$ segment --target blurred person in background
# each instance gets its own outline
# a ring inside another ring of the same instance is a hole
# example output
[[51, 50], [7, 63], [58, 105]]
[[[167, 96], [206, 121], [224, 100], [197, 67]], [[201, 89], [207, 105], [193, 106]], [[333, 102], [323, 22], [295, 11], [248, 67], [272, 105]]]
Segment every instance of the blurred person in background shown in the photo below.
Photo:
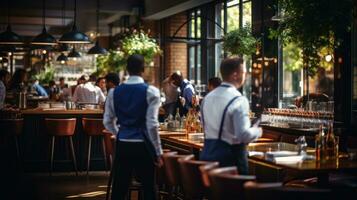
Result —
[[99, 77], [97, 80], [95, 85], [100, 88], [100, 89], [106, 97], [107, 93], [106, 84], [106, 81], [104, 77]]
[[75, 102], [87, 103], [96, 104], [104, 103], [105, 99], [105, 97], [103, 93], [97, 89], [93, 83], [89, 81], [89, 76], [87, 75], [83, 75], [80, 79], [84, 82], [77, 86], [73, 95], [73, 99], [71, 99]]
[[174, 85], [178, 87], [179, 87], [180, 91], [179, 96], [178, 107], [179, 105], [180, 114], [181, 116], [187, 114], [190, 108], [192, 108], [193, 105], [192, 98], [195, 94], [195, 90], [193, 86], [188, 80], [183, 78], [182, 74], [179, 72], [174, 72], [170, 77], [172, 80]]
[[208, 81], [208, 85], [207, 89], [209, 93], [210, 92], [216, 88], [221, 85], [222, 81], [219, 77], [212, 77], [214, 78], [210, 78]]
[[172, 81], [171, 76], [168, 76], [162, 83], [162, 89], [165, 96], [165, 101], [163, 107], [163, 108], [165, 111], [165, 118], [169, 116], [170, 114], [173, 116], [175, 116], [177, 106], [177, 102], [179, 94], [178, 88], [179, 87], [174, 84], [173, 83], [173, 79]]
[[107, 90], [109, 94], [109, 91], [114, 88], [120, 84], [120, 79], [118, 74], [114, 73], [108, 73], [105, 77]]
[[45, 88], [41, 85], [40, 84], [38, 79], [34, 77], [31, 80], [32, 85], [31, 86], [36, 92], [38, 96], [48, 97], [49, 96]]
[[0, 109], [3, 109], [5, 103], [6, 93], [6, 88], [8, 84], [10, 77], [10, 75], [8, 71], [6, 70], [0, 70]]
[[28, 75], [26, 71], [27, 70], [21, 69], [17, 69], [13, 75], [10, 82], [9, 89], [14, 92], [19, 92], [25, 89], [28, 79]]

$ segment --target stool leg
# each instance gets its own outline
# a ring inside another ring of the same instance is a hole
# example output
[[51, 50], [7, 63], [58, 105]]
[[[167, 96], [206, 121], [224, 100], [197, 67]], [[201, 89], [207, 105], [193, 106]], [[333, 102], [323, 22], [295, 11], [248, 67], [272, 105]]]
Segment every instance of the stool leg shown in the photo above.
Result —
[[92, 136], [89, 136], [88, 141], [88, 147], [87, 162], [87, 175], [88, 177], [90, 166], [91, 152], [91, 148]]
[[72, 156], [74, 168], [75, 170], [76, 176], [78, 176], [77, 165], [75, 153], [73, 143], [72, 136], [69, 136], [70, 146]]
[[21, 160], [20, 151], [18, 140], [18, 138], [16, 135], [14, 138], [16, 151], [16, 155], [19, 162]]
[[55, 136], [51, 136], [50, 152], [51, 153], [50, 156], [50, 176], [52, 176], [53, 166], [54, 155], [55, 141]]
[[112, 164], [111, 168], [108, 181], [107, 186], [106, 200], [109, 200], [110, 193], [112, 185], [113, 173], [115, 172], [113, 171], [115, 167], [114, 168], [114, 163], [112, 162], [111, 166]]
[[108, 171], [107, 162], [107, 158], [106, 149], [105, 140], [104, 136], [101, 138], [102, 142], [103, 153], [105, 166], [105, 170]]

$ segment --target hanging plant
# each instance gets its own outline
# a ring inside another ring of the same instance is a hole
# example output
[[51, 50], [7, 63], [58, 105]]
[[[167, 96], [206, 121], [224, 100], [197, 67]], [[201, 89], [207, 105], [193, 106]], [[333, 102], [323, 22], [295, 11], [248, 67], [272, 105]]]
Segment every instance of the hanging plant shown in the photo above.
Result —
[[39, 83], [43, 85], [45, 85], [49, 84], [50, 81], [54, 80], [55, 74], [55, 70], [52, 66], [52, 64], [47, 64], [38, 74], [34, 75], [33, 75], [35, 79], [39, 80]]
[[116, 51], [110, 50], [107, 54], [103, 55], [99, 55], [96, 60], [97, 70], [97, 75], [104, 75], [110, 72], [114, 72], [118, 73], [124, 69], [126, 64], [126, 59], [123, 52], [121, 51]]
[[161, 54], [161, 50], [155, 39], [152, 38], [146, 33], [142, 30], [138, 31], [133, 30], [132, 34], [129, 34], [125, 37], [123, 39], [121, 43], [121, 49], [124, 53], [126, 57], [127, 56], [134, 54], [139, 54], [143, 56], [144, 56], [145, 60], [146, 63], [150, 63], [152, 62], [154, 57], [157, 55]]
[[233, 30], [227, 33], [223, 38], [223, 47], [225, 51], [232, 55], [250, 55], [254, 53], [259, 42], [252, 34], [251, 29], [249, 24], [246, 24], [244, 27]]
[[320, 52], [328, 52], [328, 54], [333, 54], [334, 49], [340, 45], [343, 39], [345, 32], [350, 30], [352, 0], [341, 0], [337, 1], [329, 0], [307, 0], [303, 1], [299, 0], [279, 0], [278, 4], [284, 14], [277, 28], [270, 31], [270, 37], [274, 39], [280, 39], [284, 45], [291, 43], [293, 43], [302, 50], [303, 65], [307, 70], [309, 76], [314, 76], [316, 73], [318, 68], [322, 66], [321, 59], [324, 55]]

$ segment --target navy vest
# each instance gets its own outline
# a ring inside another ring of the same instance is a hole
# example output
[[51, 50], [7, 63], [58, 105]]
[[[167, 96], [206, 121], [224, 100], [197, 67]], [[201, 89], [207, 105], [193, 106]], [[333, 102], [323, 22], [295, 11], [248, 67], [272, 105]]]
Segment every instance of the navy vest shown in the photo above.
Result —
[[117, 117], [117, 122], [119, 126], [118, 139], [138, 139], [143, 140], [146, 129], [146, 114], [148, 105], [147, 102], [147, 93], [148, 85], [144, 83], [140, 83], [136, 84], [122, 84], [116, 87], [114, 91], [114, 97], [113, 95], [115, 112]]

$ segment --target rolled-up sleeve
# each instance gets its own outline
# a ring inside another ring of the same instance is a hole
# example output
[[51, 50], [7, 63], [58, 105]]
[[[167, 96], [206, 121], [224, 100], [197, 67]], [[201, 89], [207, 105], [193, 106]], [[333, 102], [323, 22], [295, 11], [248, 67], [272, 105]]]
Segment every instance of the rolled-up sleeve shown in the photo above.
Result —
[[244, 143], [246, 144], [251, 142], [255, 140], [260, 137], [261, 137], [262, 134], [261, 129], [255, 127], [251, 127], [250, 128], [251, 124], [249, 117], [249, 105], [248, 100], [244, 97], [238, 98], [238, 103], [235, 105], [237, 105], [232, 112], [233, 116], [233, 120], [235, 137], [235, 142], [240, 143]]
[[103, 118], [103, 123], [105, 128], [109, 131], [114, 134], [117, 134], [118, 132], [117, 120], [115, 112], [114, 103], [114, 98], [113, 100], [114, 93], [113, 95], [114, 91], [113, 89], [109, 91], [108, 96], [105, 103], [105, 110]]
[[146, 115], [146, 125], [148, 133], [148, 136], [152, 143], [158, 156], [162, 154], [161, 139], [160, 141], [159, 133], [158, 128], [159, 130], [159, 125], [158, 118], [160, 103], [160, 93], [158, 89], [150, 85], [147, 91], [147, 97], [148, 107]]

